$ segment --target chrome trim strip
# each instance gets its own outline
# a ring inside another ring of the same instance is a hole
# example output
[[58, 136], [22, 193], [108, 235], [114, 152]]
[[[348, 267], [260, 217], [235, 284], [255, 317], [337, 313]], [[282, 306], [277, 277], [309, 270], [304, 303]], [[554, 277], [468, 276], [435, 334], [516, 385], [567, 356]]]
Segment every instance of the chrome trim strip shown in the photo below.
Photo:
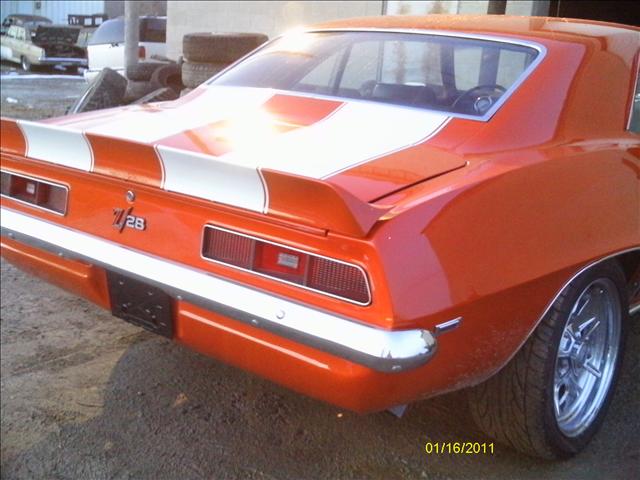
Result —
[[[634, 84], [631, 99], [628, 115], [627, 123], [625, 131], [631, 131], [630, 129], [632, 120], [635, 101], [637, 95], [638, 89], [638, 83], [640, 76], [640, 54], [637, 54], [635, 59], [634, 64], [636, 68]], [[634, 133], [640, 133], [638, 132], [631, 132]]]
[[[538, 55], [520, 75], [516, 81], [509, 87], [492, 107], [482, 116], [477, 116], [457, 113], [444, 110], [435, 110], [426, 108], [401, 105], [392, 105], [398, 108], [408, 108], [445, 114], [450, 117], [467, 119], [486, 122], [491, 118], [516, 90], [530, 75], [544, 59], [547, 53], [546, 47], [539, 43], [528, 40], [491, 34], [473, 34], [464, 32], [448, 30], [380, 28], [337, 28], [313, 29], [303, 29], [298, 33], [351, 32], [396, 33], [448, 37], [454, 37], [463, 39], [482, 40], [499, 43], [508, 44], [532, 48], [538, 51]], [[223, 74], [239, 65], [244, 61], [286, 35], [286, 33], [272, 39], [216, 74], [204, 84], [208, 86]], [[373, 102], [369, 100], [356, 99], [285, 90], [273, 89], [280, 92], [313, 98], [328, 99], [343, 101], [374, 103], [388, 105], [382, 102]]]
[[0, 173], [3, 173], [43, 183], [56, 187], [63, 188], [65, 191], [65, 199], [64, 212], [62, 213], [20, 199], [0, 193], [0, 197], [8, 199], [27, 206], [60, 216], [66, 216], [68, 207], [69, 185], [57, 183], [40, 178], [35, 177], [14, 172], [3, 168]]
[[62, 57], [42, 57], [38, 59], [39, 64], [52, 63], [72, 64], [77, 65], [86, 65], [88, 60], [84, 58]]
[[453, 330], [459, 327], [464, 317], [458, 317], [456, 318], [436, 325], [434, 329], [434, 336], [438, 336], [442, 334]]
[[640, 303], [630, 306], [629, 311], [629, 315], [635, 315], [635, 314], [640, 312]]
[[391, 331], [369, 326], [352, 319], [345, 318], [218, 277], [210, 273], [194, 269], [119, 245], [107, 240], [73, 230], [6, 208], [1, 208], [2, 235], [72, 259], [83, 260], [139, 279], [162, 288], [179, 301], [183, 299], [236, 320], [267, 330], [298, 342], [382, 372], [400, 372], [423, 365], [433, 356], [437, 348], [436, 338], [428, 331], [419, 329]]
[[[207, 261], [225, 266], [273, 280], [310, 291], [362, 306], [368, 306], [371, 302], [371, 291], [368, 277], [365, 271], [361, 266], [333, 258], [313, 253], [287, 245], [274, 242], [255, 236], [228, 229], [210, 224], [205, 224], [201, 238], [201, 244], [200, 255], [202, 259]], [[356, 268], [361, 272], [365, 280], [367, 288], [368, 301], [364, 303], [312, 288], [305, 285], [299, 284], [275, 277], [259, 272], [234, 265], [217, 260], [204, 256], [204, 242], [205, 232], [207, 228], [233, 234], [276, 246], [292, 250], [308, 255], [332, 261]]]

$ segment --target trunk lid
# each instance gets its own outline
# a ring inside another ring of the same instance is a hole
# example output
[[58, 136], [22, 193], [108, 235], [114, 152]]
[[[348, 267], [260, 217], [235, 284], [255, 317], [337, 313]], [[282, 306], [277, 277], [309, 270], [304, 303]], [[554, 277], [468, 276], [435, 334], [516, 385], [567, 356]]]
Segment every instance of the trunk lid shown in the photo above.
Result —
[[85, 56], [84, 49], [77, 45], [79, 34], [81, 29], [79, 27], [54, 25], [39, 25], [36, 30], [32, 40], [34, 44], [44, 49], [46, 57], [67, 57], [80, 58]]
[[3, 120], [2, 151], [85, 171], [115, 177], [303, 224], [357, 236], [364, 236], [389, 207], [374, 206], [373, 201], [407, 187], [464, 166], [464, 158], [446, 152], [436, 140], [449, 125], [451, 119], [442, 113], [366, 102], [353, 102], [297, 95], [265, 89], [204, 86], [178, 101], [93, 112], [41, 122]]

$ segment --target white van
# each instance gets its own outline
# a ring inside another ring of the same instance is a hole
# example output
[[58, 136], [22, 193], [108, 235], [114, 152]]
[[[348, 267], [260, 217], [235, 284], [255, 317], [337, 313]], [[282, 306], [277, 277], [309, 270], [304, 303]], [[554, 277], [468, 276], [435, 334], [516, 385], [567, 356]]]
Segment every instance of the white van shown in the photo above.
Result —
[[[91, 81], [105, 67], [111, 68], [124, 76], [124, 18], [121, 17], [103, 22], [93, 34], [89, 40], [87, 48], [88, 60], [88, 69], [84, 74], [86, 80]], [[166, 17], [156, 17], [146, 16], [139, 19], [140, 26], [139, 41], [139, 59], [153, 61], [152, 56], [164, 57], [166, 53]]]

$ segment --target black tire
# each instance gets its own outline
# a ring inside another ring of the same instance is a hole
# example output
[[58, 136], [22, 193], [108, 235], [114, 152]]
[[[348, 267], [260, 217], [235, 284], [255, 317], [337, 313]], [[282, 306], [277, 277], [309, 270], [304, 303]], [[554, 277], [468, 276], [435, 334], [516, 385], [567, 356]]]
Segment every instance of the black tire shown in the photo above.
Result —
[[128, 104], [137, 100], [155, 91], [163, 86], [156, 83], [152, 81], [128, 81], [123, 100], [123, 104]]
[[131, 104], [142, 104], [154, 102], [169, 101], [174, 100], [178, 98], [178, 94], [171, 88], [167, 87], [163, 87], [154, 91], [135, 101]]
[[21, 66], [22, 70], [26, 72], [30, 72], [32, 69], [32, 65], [28, 58], [24, 56], [21, 56]]
[[139, 62], [132, 66], [128, 66], [125, 71], [126, 78], [133, 81], [149, 81], [154, 72], [158, 69], [166, 65], [166, 63], [156, 62]]
[[122, 104], [123, 99], [127, 85], [127, 81], [124, 77], [113, 70], [105, 67], [91, 83], [84, 93], [69, 110], [67, 114], [72, 114], [96, 110], [118, 106]]
[[183, 55], [186, 61], [208, 63], [231, 63], [242, 57], [264, 43], [268, 40], [268, 36], [257, 33], [191, 33], [183, 36]]
[[187, 61], [182, 64], [182, 81], [185, 87], [195, 88], [228, 66], [227, 64], [199, 63]]
[[167, 87], [171, 88], [179, 94], [184, 86], [182, 82], [182, 67], [175, 63], [170, 63], [159, 68], [154, 71], [151, 77], [151, 82], [163, 87]]
[[[628, 322], [628, 304], [624, 273], [616, 261], [599, 264], [583, 273], [569, 284], [555, 302], [532, 334], [512, 360], [497, 374], [484, 383], [469, 390], [469, 404], [471, 413], [479, 428], [498, 441], [528, 455], [549, 459], [567, 458], [581, 451], [589, 442], [601, 426], [612, 398], [624, 353], [624, 347]], [[621, 316], [620, 335], [617, 357], [613, 366], [611, 381], [600, 406], [590, 423], [585, 423], [581, 432], [573, 436], [566, 436], [561, 430], [554, 411], [554, 378], [557, 355], [564, 329], [574, 305], [588, 286], [598, 279], [610, 280], [617, 291]]]

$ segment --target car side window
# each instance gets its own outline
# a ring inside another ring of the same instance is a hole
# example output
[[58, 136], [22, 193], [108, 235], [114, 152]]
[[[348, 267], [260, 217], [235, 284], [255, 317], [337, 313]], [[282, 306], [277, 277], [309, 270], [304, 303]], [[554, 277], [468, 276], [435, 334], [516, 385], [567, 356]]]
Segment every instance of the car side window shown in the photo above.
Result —
[[636, 73], [636, 88], [634, 96], [629, 126], [629, 130], [635, 133], [640, 133], [640, 82], [638, 78], [639, 73]]

